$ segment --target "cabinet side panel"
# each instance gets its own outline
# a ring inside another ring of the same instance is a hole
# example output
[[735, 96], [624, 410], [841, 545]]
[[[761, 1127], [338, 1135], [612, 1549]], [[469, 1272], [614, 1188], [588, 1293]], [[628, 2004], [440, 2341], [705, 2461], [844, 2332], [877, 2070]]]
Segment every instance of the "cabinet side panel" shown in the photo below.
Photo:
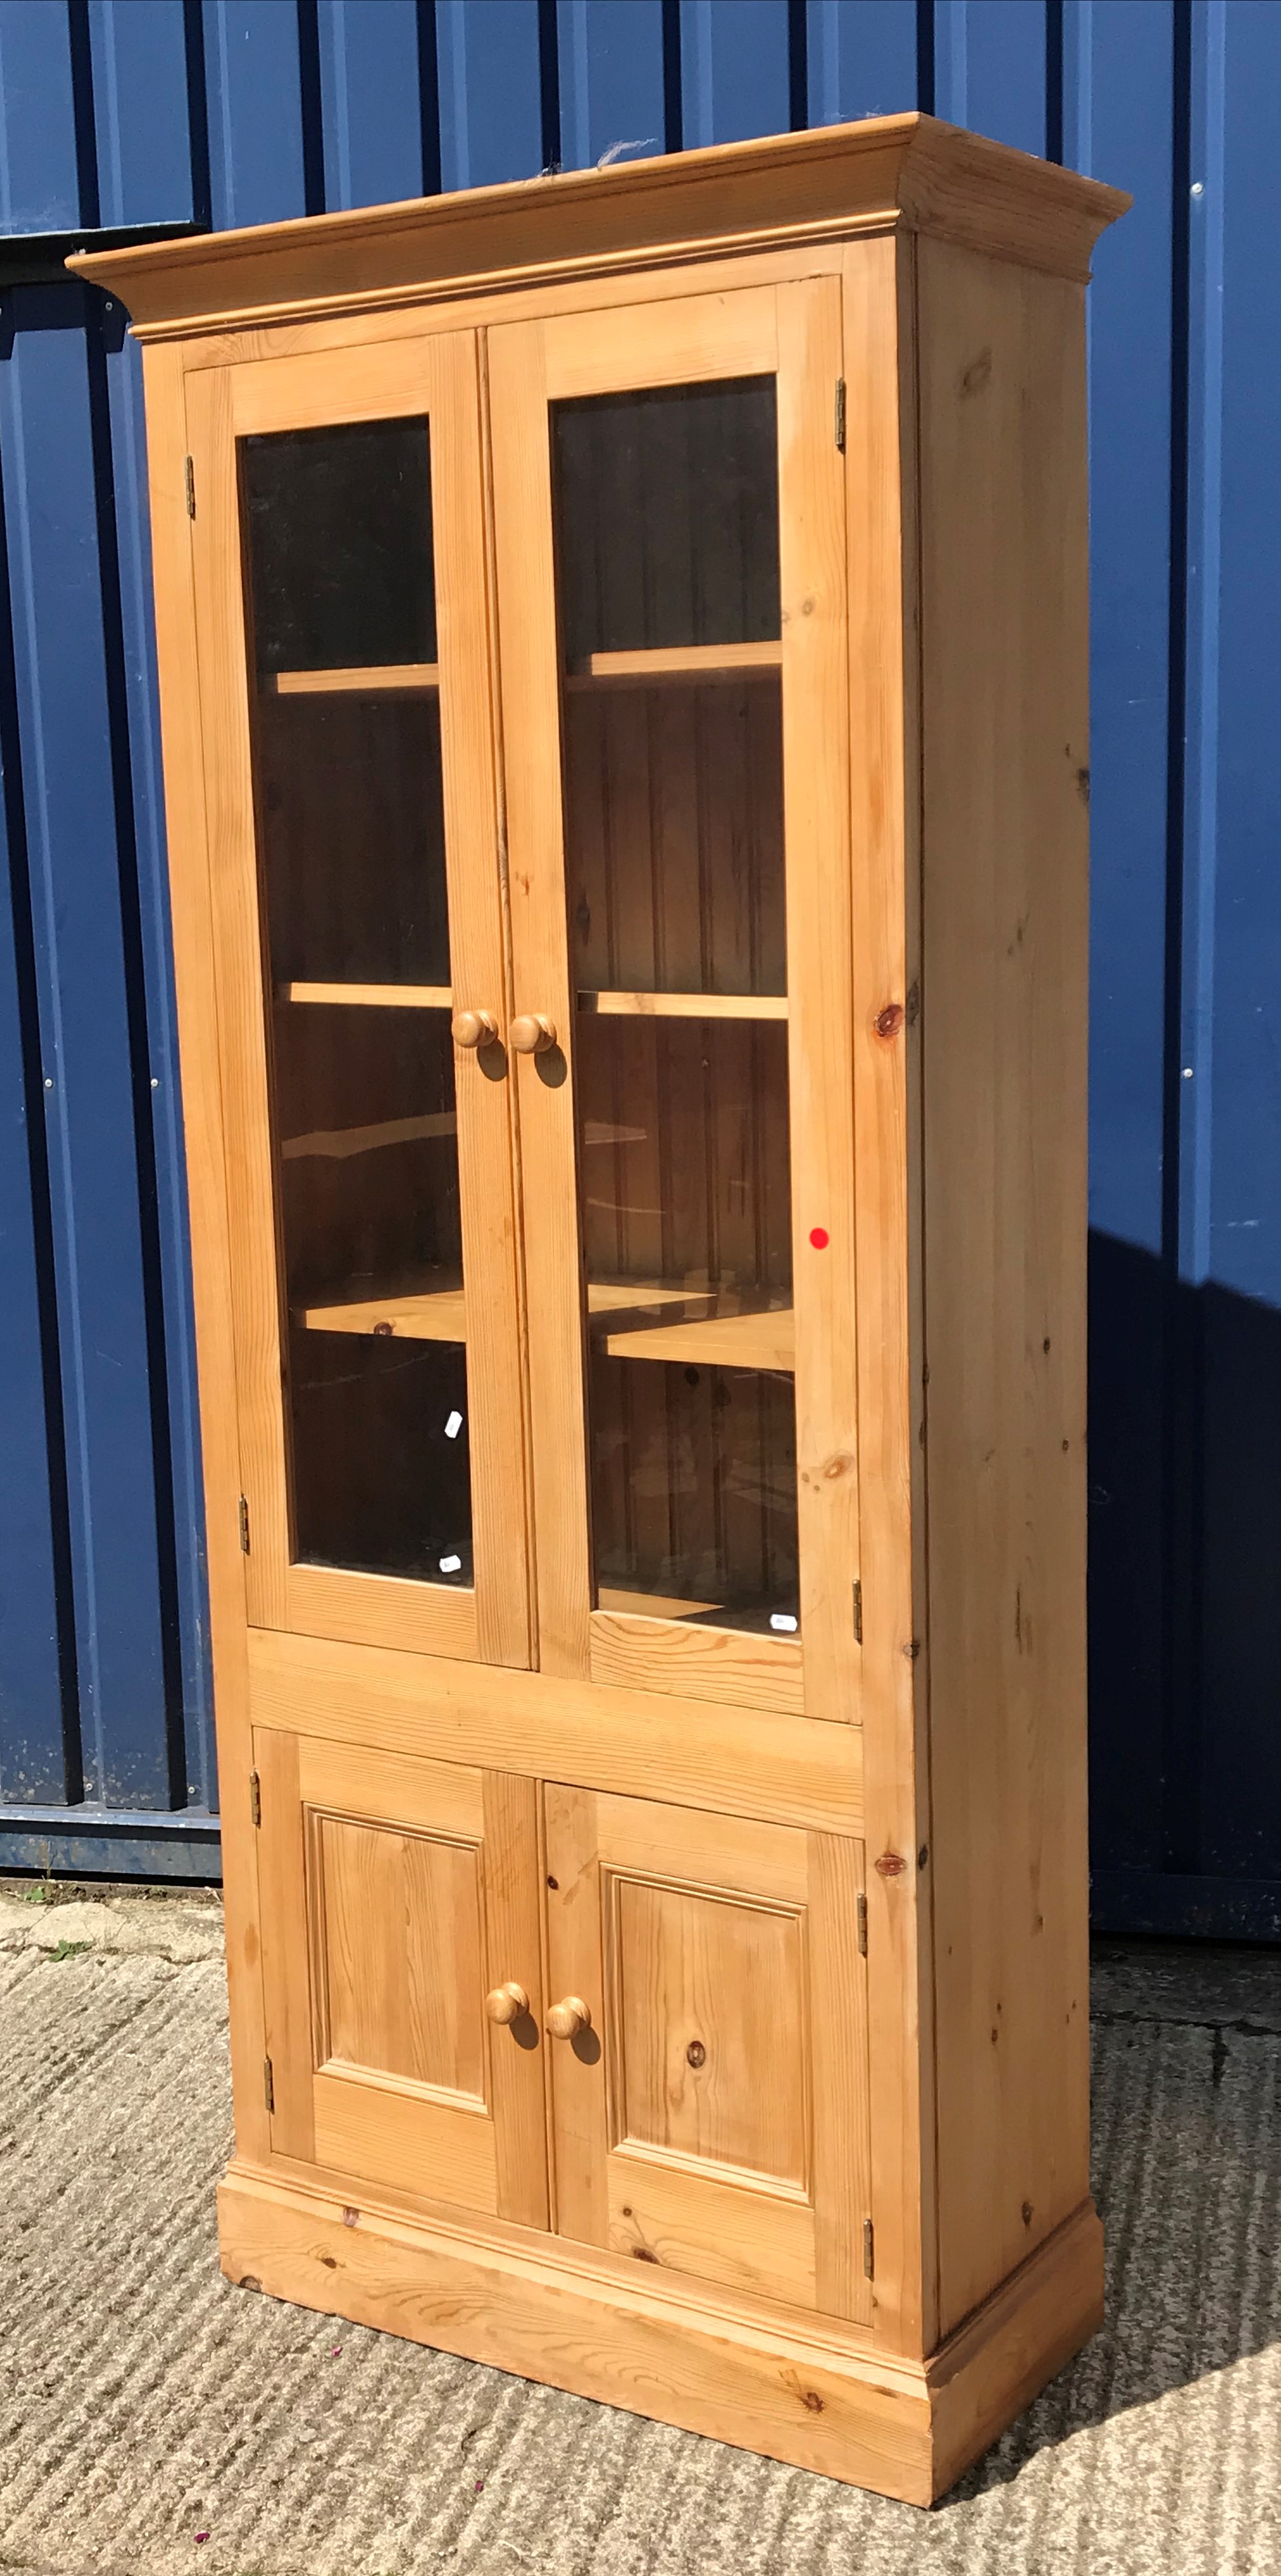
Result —
[[249, 1792], [251, 1761], [244, 1580], [237, 1523], [241, 1480], [235, 1412], [227, 1212], [202, 759], [201, 716], [185, 462], [188, 441], [183, 350], [151, 346], [144, 354], [151, 530], [173, 939], [193, 1281], [219, 1774], [236, 2139], [241, 2154], [265, 2154], [269, 2136], [262, 2075], [265, 2039], [257, 1911], [257, 1855]]
[[1083, 2200], [1088, 2193], [1087, 1876], [1085, 1789], [1085, 1262], [1088, 787], [1086, 430], [1083, 289], [936, 242], [919, 244], [920, 486], [924, 796], [923, 892], [924, 1280], [941, 2333], [950, 2329]]

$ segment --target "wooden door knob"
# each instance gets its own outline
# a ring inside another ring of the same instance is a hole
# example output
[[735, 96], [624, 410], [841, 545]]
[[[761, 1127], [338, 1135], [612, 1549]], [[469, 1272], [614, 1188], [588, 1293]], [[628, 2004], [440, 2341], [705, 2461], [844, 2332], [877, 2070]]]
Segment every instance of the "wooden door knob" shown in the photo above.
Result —
[[508, 2026], [528, 2013], [529, 1999], [527, 1992], [518, 1982], [510, 1981], [490, 1991], [486, 1997], [485, 2008], [488, 2018], [498, 2026]]
[[536, 1054], [546, 1052], [556, 1045], [556, 1030], [553, 1022], [542, 1014], [525, 1014], [512, 1021], [509, 1034], [511, 1046], [518, 1052], [524, 1054]]
[[470, 1050], [493, 1043], [497, 1039], [498, 1031], [496, 1019], [488, 1011], [459, 1011], [453, 1015], [451, 1026], [454, 1042], [462, 1049]]
[[562, 2000], [548, 2010], [546, 2026], [549, 2032], [559, 2039], [571, 2040], [592, 2024], [589, 2005], [579, 1997], [571, 1995]]

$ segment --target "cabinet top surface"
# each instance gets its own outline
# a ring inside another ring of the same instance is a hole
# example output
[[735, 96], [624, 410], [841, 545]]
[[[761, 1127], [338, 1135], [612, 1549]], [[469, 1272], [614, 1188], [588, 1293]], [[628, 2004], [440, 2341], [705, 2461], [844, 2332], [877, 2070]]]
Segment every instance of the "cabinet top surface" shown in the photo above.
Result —
[[180, 334], [222, 323], [495, 291], [545, 278], [591, 276], [735, 249], [770, 248], [897, 229], [928, 233], [1084, 282], [1094, 241], [1132, 202], [1123, 191], [913, 112], [507, 184], [72, 258], [68, 267], [120, 297], [141, 336]]

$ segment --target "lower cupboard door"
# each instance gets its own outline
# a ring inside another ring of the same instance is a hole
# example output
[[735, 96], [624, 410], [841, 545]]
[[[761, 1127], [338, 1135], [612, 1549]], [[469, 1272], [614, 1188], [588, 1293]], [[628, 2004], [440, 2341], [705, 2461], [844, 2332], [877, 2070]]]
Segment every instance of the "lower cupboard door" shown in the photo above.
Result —
[[329, 2169], [335, 2176], [542, 2227], [548, 2217], [535, 1785], [524, 1777], [380, 1753], [276, 1730], [257, 1729], [254, 1754], [259, 1783], [259, 1890], [273, 2154]]
[[561, 2234], [713, 2282], [740, 2287], [859, 2322], [872, 2315], [865, 2256], [870, 2216], [865, 1965], [858, 1943], [863, 1847], [842, 1837], [552, 1785], [545, 1790], [551, 2092], [557, 2226]]

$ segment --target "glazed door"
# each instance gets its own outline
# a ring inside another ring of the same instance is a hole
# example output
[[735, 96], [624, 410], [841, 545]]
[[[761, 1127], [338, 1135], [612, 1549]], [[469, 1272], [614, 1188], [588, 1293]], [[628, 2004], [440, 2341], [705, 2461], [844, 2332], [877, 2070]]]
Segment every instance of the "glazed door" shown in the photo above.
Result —
[[508, 326], [489, 335], [494, 487], [530, 1345], [539, 1650], [545, 1670], [829, 1718], [855, 1718], [857, 1537], [850, 910], [840, 298], [831, 278]]
[[561, 2233], [647, 2262], [849, 2318], [871, 2315], [865, 1966], [858, 1939], [862, 1846], [840, 1837], [680, 1809], [660, 1803], [551, 1786], [545, 1791], [548, 1882], [549, 2078], [552, 2093], [557, 2225]]
[[260, 1816], [259, 1893], [272, 2152], [350, 2179], [539, 2226], [548, 2222], [535, 1786], [527, 1779], [258, 1728], [254, 1745]]
[[505, 1035], [506, 1003], [476, 342], [470, 333], [257, 362], [188, 377], [194, 557], [223, 1092], [248, 1610], [253, 1624], [520, 1665], [530, 1660], [515, 1231]]

